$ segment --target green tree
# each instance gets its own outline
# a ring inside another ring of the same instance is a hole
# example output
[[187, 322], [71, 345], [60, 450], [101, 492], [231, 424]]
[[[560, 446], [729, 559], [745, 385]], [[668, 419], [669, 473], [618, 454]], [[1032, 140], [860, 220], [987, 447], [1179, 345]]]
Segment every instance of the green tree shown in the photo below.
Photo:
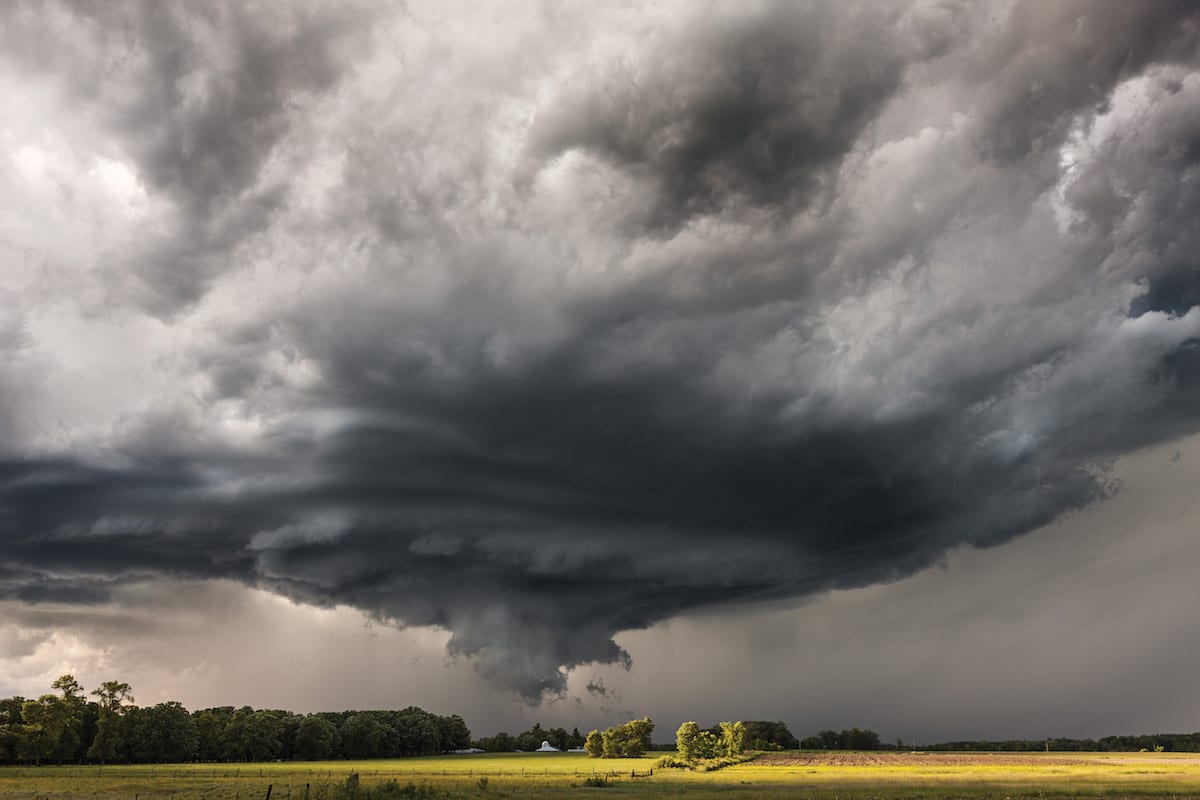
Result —
[[621, 756], [620, 744], [617, 731], [614, 727], [610, 727], [601, 733], [601, 744], [602, 756], [605, 758], [615, 758]]
[[695, 740], [695, 750], [697, 758], [714, 758], [718, 755], [721, 743], [720, 738], [709, 730], [701, 730], [698, 734]]
[[856, 727], [846, 731], [842, 731], [842, 736], [845, 748], [853, 750], [876, 750], [880, 748], [880, 739], [878, 733], [869, 729], [863, 730]]
[[74, 760], [84, 757], [83, 740], [90, 741], [94, 736], [94, 721], [95, 711], [85, 699], [85, 690], [72, 674], [63, 674], [51, 684], [52, 688], [60, 691], [62, 700], [70, 710], [73, 722], [69, 727], [62, 742], [62, 751], [59, 757]]
[[225, 758], [224, 743], [224, 731], [234, 712], [233, 707], [224, 707], [205, 709], [193, 713], [198, 736], [198, 748], [197, 759], [203, 761], [217, 761]]
[[586, 735], [584, 746], [590, 757], [599, 758], [604, 755], [603, 740], [603, 736], [598, 730], [594, 729]]
[[623, 755], [629, 757], [636, 757], [641, 755], [651, 748], [654, 723], [648, 716], [641, 719], [632, 720], [617, 728], [622, 738], [622, 745]]
[[20, 729], [22, 725], [22, 707], [26, 699], [18, 696], [0, 699], [0, 762], [11, 763], [17, 759], [17, 747]]
[[817, 738], [820, 742], [820, 749], [832, 750], [845, 749], [845, 741], [844, 736], [832, 730], [823, 730], [817, 733]]
[[125, 715], [127, 747], [132, 760], [150, 763], [179, 762], [191, 761], [197, 757], [199, 737], [196, 720], [178, 701], [169, 701], [147, 708], [128, 708]]
[[746, 734], [745, 724], [740, 722], [720, 722], [721, 736], [721, 749], [724, 755], [732, 757], [743, 753]]
[[22, 705], [22, 723], [18, 730], [17, 753], [19, 758], [40, 764], [42, 760], [55, 759], [60, 760], [74, 754], [79, 745], [77, 730], [79, 723], [70, 705], [61, 698], [47, 693], [36, 700], [25, 701]]
[[411, 707], [394, 715], [391, 720], [392, 726], [385, 725], [385, 734], [388, 727], [394, 727], [395, 755], [422, 755], [436, 753], [441, 749], [441, 730], [438, 716], [417, 707]]
[[570, 734], [562, 726], [549, 729], [546, 733], [546, 738], [552, 746], [561, 750], [566, 750], [571, 746], [570, 742], [571, 738]]
[[383, 724], [370, 712], [358, 712], [347, 717], [340, 730], [344, 755], [351, 759], [377, 758], [383, 755], [380, 747], [384, 733]]
[[698, 736], [700, 732], [698, 724], [694, 721], [685, 721], [676, 731], [676, 744], [679, 757], [686, 761], [693, 761], [698, 758], [696, 750]]
[[134, 702], [129, 684], [118, 681], [106, 681], [90, 693], [98, 698], [99, 710], [96, 734], [87, 752], [88, 757], [98, 760], [102, 765], [109, 761], [113, 760], [124, 752], [124, 719], [123, 715], [125, 706]]
[[316, 715], [308, 715], [301, 720], [296, 733], [295, 750], [297, 757], [303, 760], [324, 760], [332, 757], [337, 731], [331, 722]]
[[535, 723], [531, 728], [518, 736], [515, 745], [516, 749], [531, 752], [539, 749], [542, 742], [548, 739], [547, 733], [539, 723]]
[[[632, 720], [619, 726], [609, 728], [599, 735], [599, 749], [601, 756], [606, 758], [635, 757], [642, 755], [651, 745], [651, 735], [655, 724], [649, 717]], [[591, 733], [584, 747], [592, 754]]]
[[439, 733], [439, 752], [445, 752], [469, 748], [471, 741], [470, 730], [461, 716], [455, 714], [437, 718], [437, 725]]
[[248, 706], [237, 710], [231, 716], [223, 734], [223, 749], [225, 760], [238, 761], [266, 761], [278, 758], [281, 747], [279, 739], [279, 720], [276, 714], [268, 711], [256, 711]]
[[82, 704], [84, 690], [82, 686], [73, 675], [68, 674], [64, 674], [54, 681], [51, 686], [62, 693], [62, 699], [68, 702]]
[[802, 745], [790, 731], [785, 723], [781, 721], [773, 721], [754, 720], [756, 721], [745, 721], [747, 747], [760, 750], [785, 749], [797, 749]]
[[502, 731], [491, 737], [485, 737], [480, 739], [476, 742], [476, 746], [488, 752], [510, 752], [514, 749], [515, 743], [515, 738], [506, 732]]

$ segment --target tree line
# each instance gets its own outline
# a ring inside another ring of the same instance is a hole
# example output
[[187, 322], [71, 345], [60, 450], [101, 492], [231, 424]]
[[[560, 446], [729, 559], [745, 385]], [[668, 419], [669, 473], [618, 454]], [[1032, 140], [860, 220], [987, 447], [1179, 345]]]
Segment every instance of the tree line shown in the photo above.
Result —
[[584, 746], [585, 738], [576, 726], [571, 733], [560, 727], [543, 729], [540, 723], [535, 723], [532, 728], [516, 736], [501, 731], [494, 736], [481, 738], [473, 742], [473, 746], [488, 752], [507, 752], [520, 751], [529, 752], [539, 749], [543, 741], [560, 750], [578, 749]]
[[460, 715], [440, 716], [414, 706], [400, 710], [372, 710], [296, 714], [288, 711], [226, 706], [190, 712], [179, 702], [169, 701], [146, 707], [137, 706], [128, 683], [108, 680], [88, 694], [72, 675], [64, 675], [51, 685], [55, 691], [33, 699], [12, 697], [0, 700], [0, 764], [27, 763], [156, 763], [198, 761], [242, 761], [356, 759], [427, 755], [469, 748], [472, 734]]
[[1194, 733], [1173, 733], [1146, 735], [1119, 735], [1103, 737], [1099, 739], [1052, 738], [1031, 740], [965, 740], [923, 745], [921, 749], [929, 751], [957, 751], [980, 750], [1026, 752], [1038, 751], [1111, 752], [1161, 751], [1170, 752], [1200, 752], [1200, 732]]
[[[225, 706], [191, 712], [176, 700], [139, 708], [128, 683], [108, 680], [88, 693], [72, 675], [63, 675], [52, 684], [53, 691], [32, 700], [17, 696], [0, 699], [0, 763], [96, 763], [239, 762], [285, 760], [364, 759], [427, 755], [477, 747], [489, 752], [534, 751], [545, 741], [561, 750], [583, 748], [594, 757], [634, 757], [655, 749], [672, 749], [651, 743], [654, 722], [647, 717], [583, 735], [560, 727], [545, 729], [539, 724], [514, 737], [505, 732], [475, 740], [460, 715], [439, 716], [414, 706], [399, 710], [369, 710], [297, 714], [287, 711]], [[677, 732], [675, 748], [683, 762], [733, 756], [747, 750], [819, 749], [824, 750], [912, 749], [898, 738], [894, 745], [881, 742], [879, 735], [870, 729], [825, 730], [798, 741], [784, 722], [759, 721], [722, 722], [707, 729], [686, 721]], [[1064, 751], [1139, 751], [1200, 752], [1200, 733], [1107, 736], [1101, 739], [973, 740], [922, 745], [923, 750]]]
[[[799, 742], [800, 749], [811, 750], [821, 749], [828, 750], [866, 750], [895, 749], [890, 745], [886, 745], [881, 742], [879, 734], [872, 730], [854, 727], [840, 731], [826, 730], [821, 731], [814, 736], [806, 737]], [[896, 747], [902, 746], [898, 740]]]

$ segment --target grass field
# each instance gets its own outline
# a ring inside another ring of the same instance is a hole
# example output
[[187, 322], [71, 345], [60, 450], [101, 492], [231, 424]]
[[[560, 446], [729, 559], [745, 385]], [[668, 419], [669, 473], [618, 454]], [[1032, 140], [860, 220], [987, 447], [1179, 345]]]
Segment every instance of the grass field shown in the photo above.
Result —
[[[265, 800], [270, 786], [271, 800], [345, 800], [337, 791], [351, 773], [359, 773], [361, 787], [368, 793], [395, 781], [388, 797], [423, 796], [477, 797], [502, 796], [637, 798], [672, 796], [692, 798], [814, 798], [818, 800], [869, 800], [873, 798], [969, 798], [981, 800], [1062, 797], [1200, 797], [1200, 756], [1193, 754], [1146, 753], [1004, 754], [783, 753], [710, 773], [652, 769], [655, 758], [600, 760], [568, 753], [453, 756], [378, 761], [348, 762], [82, 767], [0, 767], [0, 800]], [[605, 777], [610, 785], [598, 788], [582, 785], [591, 776]]]

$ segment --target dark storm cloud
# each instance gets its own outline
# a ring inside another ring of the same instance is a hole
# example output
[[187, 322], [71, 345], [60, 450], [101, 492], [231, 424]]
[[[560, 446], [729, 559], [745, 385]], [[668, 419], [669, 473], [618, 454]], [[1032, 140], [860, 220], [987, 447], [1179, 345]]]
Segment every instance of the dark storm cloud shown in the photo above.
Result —
[[1114, 81], [1139, 71], [1149, 63], [1193, 63], [1200, 35], [1196, 22], [1194, 5], [1184, 0], [1142, 6], [1107, 4], [1101, 14], [1079, 2], [1046, 4], [1018, 3], [1008, 19], [1003, 33], [985, 47], [986, 54], [977, 62], [977, 68], [988, 72], [983, 101], [987, 113], [981, 118], [981, 142], [986, 153], [1003, 161], [1024, 158], [1052, 147], [1066, 134], [1074, 109], [1105, 106]]
[[235, 256], [236, 248], [267, 227], [272, 217], [287, 201], [286, 180], [263, 173], [270, 158], [286, 159], [281, 140], [304, 119], [310, 97], [329, 91], [341, 76], [356, 36], [370, 19], [352, 4], [336, 9], [283, 4], [219, 3], [198, 7], [131, 0], [113, 3], [16, 4], [6, 8], [3, 42], [36, 70], [57, 76], [69, 97], [105, 122], [120, 140], [117, 146], [136, 161], [140, 178], [176, 206], [176, 216], [168, 231], [147, 231], [140, 253], [114, 277], [123, 289], [112, 300], [137, 302], [154, 313], [168, 315], [196, 301]]
[[[316, 13], [265, 17], [159, 8], [128, 14], [125, 26], [150, 65], [126, 75], [137, 101], [113, 99], [104, 117], [148, 184], [181, 208], [182, 226], [165, 234], [170, 278], [135, 251], [124, 265], [154, 286], [153, 313], [222, 294], [171, 360], [207, 382], [173, 406], [124, 416], [100, 451], [8, 454], [0, 465], [1, 593], [28, 603], [100, 603], [113, 580], [230, 577], [315, 605], [350, 604], [386, 621], [450, 629], [449, 653], [471, 658], [483, 675], [533, 701], [566, 688], [565, 667], [630, 661], [612, 637], [706, 605], [791, 598], [898, 579], [932, 565], [957, 546], [994, 546], [1111, 494], [1105, 463], [1132, 449], [1197, 430], [1197, 162], [1197, 17], [1187, 4], [1018, 4], [1010, 13], [937, 2], [899, 9], [816, 3], [715, 12], [624, 39], [618, 55], [563, 57], [547, 36], [535, 53], [501, 58], [515, 98], [495, 89], [454, 31], [413, 50], [414, 67], [355, 94], [346, 86], [371, 69], [335, 52], [344, 23]], [[290, 135], [298, 151], [330, 159], [302, 213], [285, 201], [309, 185], [263, 182], [265, 164]], [[244, 294], [237, 246], [260, 234], [270, 239], [271, 303]], [[334, 135], [311, 130], [293, 108], [309, 103], [347, 116]], [[219, 41], [212, 64], [193, 56], [207, 40]], [[104, 31], [113, 18], [100, 10], [82, 20]], [[232, 416], [242, 440], [215, 432]], [[27, 53], [41, 70], [65, 69]]]
[[693, 23], [667, 43], [661, 56], [637, 67], [621, 65], [577, 96], [579, 87], [569, 86], [536, 122], [531, 133], [532, 154], [541, 160], [574, 148], [585, 148], [648, 180], [658, 197], [647, 225], [677, 227], [693, 216], [737, 209], [739, 205], [765, 206], [782, 215], [809, 201], [879, 107], [898, 88], [906, 58], [929, 55], [888, 33], [903, 13], [902, 7], [874, 8], [852, 6], [839, 11], [834, 2], [805, 5], [782, 4], [740, 19]]

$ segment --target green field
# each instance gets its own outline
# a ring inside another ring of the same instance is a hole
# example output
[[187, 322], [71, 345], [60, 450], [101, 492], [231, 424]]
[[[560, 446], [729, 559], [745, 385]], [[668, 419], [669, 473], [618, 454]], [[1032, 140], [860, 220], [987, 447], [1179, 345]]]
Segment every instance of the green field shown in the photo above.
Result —
[[[361, 800], [386, 800], [414, 796], [660, 797], [729, 798], [811, 797], [820, 800], [868, 800], [872, 798], [973, 798], [997, 800], [1030, 797], [1200, 797], [1200, 757], [1194, 754], [1145, 753], [951, 754], [779, 754], [709, 773], [652, 769], [655, 758], [599, 760], [568, 753], [453, 756], [355, 762], [184, 765], [0, 767], [0, 800], [265, 800], [270, 787], [272, 800], [348, 800], [342, 788], [350, 773], [360, 774]], [[585, 779], [604, 776], [608, 787], [585, 786]]]

